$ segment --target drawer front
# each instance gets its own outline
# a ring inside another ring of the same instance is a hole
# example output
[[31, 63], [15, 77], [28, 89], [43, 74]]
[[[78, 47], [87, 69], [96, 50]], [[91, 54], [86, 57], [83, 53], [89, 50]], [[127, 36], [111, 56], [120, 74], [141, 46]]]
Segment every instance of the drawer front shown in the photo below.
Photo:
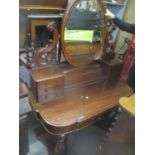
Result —
[[41, 95], [39, 95], [38, 100], [40, 103], [45, 103], [49, 102], [53, 100], [55, 100], [62, 96], [63, 96], [64, 93], [62, 89], [62, 91], [57, 91], [53, 90], [53, 93], [51, 90], [51, 93], [45, 93]]
[[49, 80], [42, 82], [38, 83], [38, 101], [42, 103], [48, 102], [56, 99], [62, 96], [63, 96], [64, 92], [64, 77], [61, 77], [61, 78]]
[[60, 77], [62, 78], [52, 80], [48, 80], [41, 82], [38, 83], [38, 90], [48, 90], [52, 88], [52, 89], [55, 88], [53, 89], [58, 89], [64, 86], [64, 77]]

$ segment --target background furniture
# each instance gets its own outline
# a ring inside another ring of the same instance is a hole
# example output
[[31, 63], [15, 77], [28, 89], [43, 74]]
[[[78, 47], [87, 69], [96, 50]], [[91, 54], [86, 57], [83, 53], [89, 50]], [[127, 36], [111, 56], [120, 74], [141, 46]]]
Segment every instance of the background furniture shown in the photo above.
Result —
[[58, 1], [52, 0], [19, 0], [21, 6], [22, 5], [36, 5], [41, 6], [39, 5], [44, 6], [49, 6], [50, 5], [54, 7], [58, 7], [62, 8], [66, 7], [67, 3], [67, 0], [56, 0]]
[[19, 155], [26, 155], [29, 151], [29, 147], [28, 130], [27, 113], [31, 111], [30, 105], [29, 104], [28, 95], [28, 91], [24, 83], [20, 80], [19, 85], [20, 86], [19, 89]]
[[[59, 32], [60, 34], [60, 30], [61, 20], [66, 7], [67, 7], [67, 0], [60, 0], [56, 1], [52, 0], [44, 0], [46, 1], [40, 0], [39, 1], [33, 0], [20, 0], [19, 3], [20, 23], [20, 48], [24, 48], [26, 52], [27, 50], [28, 52], [28, 48], [32, 48], [33, 45], [35, 48], [42, 47], [46, 46], [47, 43], [49, 38], [51, 39], [52, 38], [52, 34], [47, 31], [46, 27], [49, 22], [54, 21], [56, 24]], [[60, 61], [61, 57], [61, 45], [59, 40], [58, 47], [57, 56], [57, 60]], [[24, 59], [25, 59], [25, 56], [23, 56], [24, 58], [21, 58], [21, 60], [24, 64], [25, 63]], [[60, 40], [60, 35], [59, 38]]]

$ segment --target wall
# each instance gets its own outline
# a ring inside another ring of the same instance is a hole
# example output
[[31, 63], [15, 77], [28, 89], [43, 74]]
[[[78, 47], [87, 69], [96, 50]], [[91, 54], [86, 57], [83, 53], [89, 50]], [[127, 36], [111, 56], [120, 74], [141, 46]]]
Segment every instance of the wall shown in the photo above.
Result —
[[[128, 2], [125, 14], [124, 13], [124, 18], [123, 20], [128, 22], [131, 23], [135, 23], [135, 0], [128, 0]], [[124, 40], [127, 36], [127, 38], [131, 38], [132, 34], [119, 30], [119, 31], [116, 43], [116, 47], [115, 51], [118, 52], [119, 48], [120, 49], [124, 42]], [[119, 53], [123, 53], [125, 51], [126, 47], [125, 45], [124, 48], [120, 51], [119, 52]]]

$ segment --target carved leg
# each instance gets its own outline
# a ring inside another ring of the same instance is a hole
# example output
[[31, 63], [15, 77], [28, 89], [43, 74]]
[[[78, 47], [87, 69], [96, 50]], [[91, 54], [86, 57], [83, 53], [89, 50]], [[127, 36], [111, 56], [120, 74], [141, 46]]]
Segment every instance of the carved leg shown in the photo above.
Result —
[[66, 144], [66, 135], [60, 135], [57, 140], [54, 151], [54, 155], [65, 155], [67, 147]]

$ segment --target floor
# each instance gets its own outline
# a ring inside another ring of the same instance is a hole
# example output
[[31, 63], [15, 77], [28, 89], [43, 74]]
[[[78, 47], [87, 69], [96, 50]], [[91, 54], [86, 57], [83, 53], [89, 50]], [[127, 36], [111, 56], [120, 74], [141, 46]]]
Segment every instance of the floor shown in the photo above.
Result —
[[[78, 131], [71, 133], [67, 138], [66, 145], [67, 143], [67, 148], [66, 153], [62, 154], [65, 155], [107, 155], [106, 150], [108, 150], [108, 155], [134, 155], [134, 148], [123, 142], [124, 143], [119, 143], [120, 137], [122, 132], [123, 126], [125, 127], [128, 125], [126, 124], [121, 124], [124, 125], [117, 131], [121, 131], [113, 136], [115, 140], [115, 136], [118, 137], [116, 141], [111, 141], [109, 146], [108, 142], [104, 144], [104, 140], [107, 135], [107, 130], [110, 126], [112, 122], [113, 122], [116, 115], [116, 113], [110, 113], [111, 115], [112, 116], [108, 115], [108, 122], [107, 119], [101, 121], [94, 125], [92, 125]], [[55, 155], [53, 150], [55, 145], [56, 137], [49, 134], [44, 130], [39, 121], [37, 121], [34, 117], [32, 113], [28, 113], [28, 123], [29, 143], [29, 153], [26, 155]], [[112, 130], [113, 132], [115, 127], [115, 130], [117, 126], [120, 126], [118, 119], [116, 122], [117, 122]], [[110, 133], [109, 137], [108, 135], [108, 140], [110, 140], [110, 134], [112, 137], [112, 133]], [[128, 119], [125, 123], [127, 122], [129, 125], [129, 121]]]
[[[103, 140], [105, 136], [105, 130], [95, 125], [91, 125], [91, 126], [85, 128], [77, 132], [75, 132], [71, 134], [67, 137], [67, 151], [66, 155], [103, 155], [102, 151], [103, 147]], [[30, 114], [28, 115], [29, 135], [29, 153], [26, 155], [54, 155], [53, 153], [54, 143], [55, 137], [52, 136], [47, 133], [44, 130], [38, 121], [36, 121], [32, 114]]]

